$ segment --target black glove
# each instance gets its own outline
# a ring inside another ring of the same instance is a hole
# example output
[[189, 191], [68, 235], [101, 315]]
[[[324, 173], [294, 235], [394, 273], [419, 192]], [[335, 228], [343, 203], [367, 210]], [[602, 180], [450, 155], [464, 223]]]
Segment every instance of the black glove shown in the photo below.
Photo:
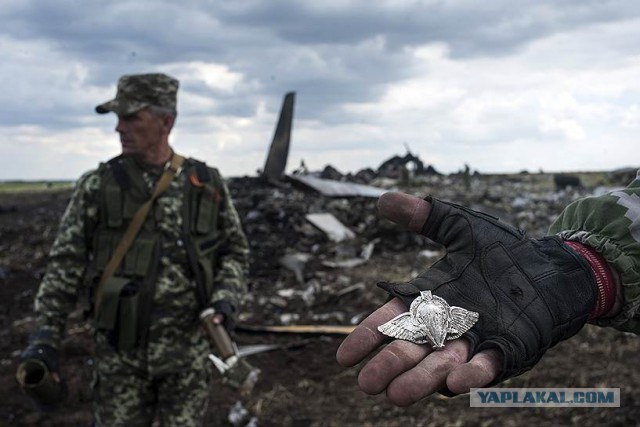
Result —
[[488, 215], [460, 206], [427, 197], [432, 204], [430, 215], [422, 231], [423, 235], [446, 247], [448, 253], [430, 268], [407, 283], [378, 283], [380, 287], [399, 298], [409, 307], [421, 290], [432, 290], [433, 294], [443, 298], [451, 305], [479, 313], [479, 321], [462, 337], [470, 341], [470, 355], [488, 349], [497, 349], [503, 354], [503, 369], [492, 385], [531, 369], [540, 359], [547, 349], [577, 333], [587, 321], [589, 314], [596, 304], [597, 296], [595, 280], [587, 263], [555, 236], [538, 239], [527, 238], [525, 233], [507, 225]]
[[65, 380], [55, 381], [52, 374], [55, 373], [59, 376], [59, 362], [58, 351], [51, 345], [47, 344], [46, 333], [35, 333], [31, 339], [32, 343], [22, 352], [19, 358], [20, 362], [17, 374], [17, 378], [20, 385], [33, 402], [37, 410], [48, 412], [56, 409], [65, 399], [68, 394], [68, 389]]
[[20, 354], [20, 361], [22, 362], [31, 359], [38, 359], [45, 363], [45, 364], [51, 373], [59, 373], [59, 360], [58, 351], [50, 345], [44, 344], [31, 344]]
[[224, 315], [223, 325], [228, 332], [231, 333], [235, 330], [236, 323], [235, 318], [236, 308], [229, 302], [224, 300], [220, 300], [213, 304], [213, 308], [216, 312]]

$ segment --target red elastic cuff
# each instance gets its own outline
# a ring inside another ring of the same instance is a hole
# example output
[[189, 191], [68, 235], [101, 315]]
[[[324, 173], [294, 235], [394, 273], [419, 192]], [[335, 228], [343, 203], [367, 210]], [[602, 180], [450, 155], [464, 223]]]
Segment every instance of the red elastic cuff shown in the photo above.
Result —
[[617, 293], [616, 291], [614, 277], [610, 267], [604, 258], [596, 251], [592, 248], [575, 241], [565, 241], [565, 244], [570, 247], [586, 260], [590, 266], [596, 282], [598, 296], [596, 305], [589, 316], [589, 320], [595, 319], [603, 316], [610, 312], [614, 305]]

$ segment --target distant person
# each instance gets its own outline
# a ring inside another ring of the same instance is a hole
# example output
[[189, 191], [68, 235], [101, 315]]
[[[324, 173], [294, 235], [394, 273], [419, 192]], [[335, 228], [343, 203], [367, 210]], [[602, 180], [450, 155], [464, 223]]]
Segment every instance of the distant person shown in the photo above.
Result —
[[307, 175], [309, 172], [304, 160], [305, 159], [301, 159], [300, 166], [295, 170], [293, 172], [294, 175]]
[[471, 171], [469, 165], [465, 163], [464, 167], [463, 176], [463, 180], [464, 186], [466, 190], [470, 190], [471, 188]]
[[[364, 320], [343, 342], [337, 352], [337, 362], [347, 367], [356, 365], [385, 344], [363, 367], [358, 378], [359, 387], [367, 394], [385, 393], [396, 406], [408, 406], [436, 392], [451, 395], [466, 393], [471, 389], [492, 386], [531, 369], [549, 348], [575, 334], [588, 322], [638, 334], [640, 328], [640, 178], [636, 178], [627, 188], [597, 197], [588, 197], [571, 203], [552, 225], [548, 236], [541, 239], [529, 239], [522, 232], [487, 215], [429, 197], [424, 200], [402, 193], [386, 193], [379, 199], [378, 207], [382, 216], [444, 245], [447, 250], [446, 256], [407, 283], [379, 283], [381, 287], [395, 297]], [[432, 343], [443, 338], [449, 338], [442, 349], [435, 350]], [[381, 333], [378, 328], [386, 324], [382, 329], [404, 339], [393, 339]], [[417, 328], [406, 320], [408, 316], [419, 320]], [[463, 309], [446, 309], [440, 297], [449, 305]], [[392, 320], [410, 308], [411, 314]], [[433, 321], [445, 312], [449, 315], [440, 317], [442, 324]]]
[[[120, 77], [116, 98], [96, 107], [97, 113], [115, 112], [122, 153], [79, 178], [61, 222], [60, 230], [50, 252], [50, 261], [35, 300], [37, 328], [22, 356], [22, 360], [41, 359], [53, 373], [55, 381], [60, 382], [58, 355], [67, 317], [79, 300], [87, 304], [94, 320], [95, 340], [94, 416], [97, 426], [151, 426], [155, 418], [164, 426], [201, 426], [207, 405], [211, 370], [207, 359], [209, 344], [201, 329], [198, 313], [207, 308], [216, 309], [212, 321], [231, 327], [246, 293], [248, 244], [226, 185], [216, 169], [194, 159], [183, 159], [169, 145], [169, 135], [175, 123], [178, 80], [164, 74], [139, 74]], [[135, 238], [127, 234], [128, 227], [140, 219], [141, 206], [152, 203]], [[119, 243], [132, 238], [132, 244], [119, 263], [112, 264]]]

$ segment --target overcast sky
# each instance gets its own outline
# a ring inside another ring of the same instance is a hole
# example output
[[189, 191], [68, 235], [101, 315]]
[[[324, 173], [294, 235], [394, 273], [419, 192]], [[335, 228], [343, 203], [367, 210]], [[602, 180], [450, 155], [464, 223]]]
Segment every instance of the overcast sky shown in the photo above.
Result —
[[117, 79], [124, 74], [162, 71], [180, 79], [179, 116], [170, 140], [177, 152], [207, 161], [227, 176], [253, 175], [263, 166], [285, 92], [297, 92], [293, 135], [287, 172], [298, 167], [302, 158], [312, 171], [330, 164], [345, 173], [378, 166], [392, 155], [404, 155], [407, 149], [443, 173], [459, 171], [466, 163], [479, 172], [560, 171], [608, 170], [640, 164], [640, 2], [611, 0], [499, 1], [322, 0], [317, 2], [276, 0], [100, 0], [0, 0], [0, 78], [5, 89], [0, 92], [0, 179], [71, 179], [120, 152], [114, 114], [97, 115], [93, 107], [114, 97]]

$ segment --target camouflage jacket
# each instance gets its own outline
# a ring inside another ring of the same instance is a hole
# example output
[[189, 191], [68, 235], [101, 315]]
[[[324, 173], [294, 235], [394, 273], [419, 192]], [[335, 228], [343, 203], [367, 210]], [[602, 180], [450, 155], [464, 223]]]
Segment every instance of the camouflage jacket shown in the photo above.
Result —
[[[185, 250], [180, 240], [183, 220], [182, 211], [188, 178], [183, 171], [176, 176], [169, 187], [155, 202], [145, 222], [153, 221], [163, 243], [169, 250], [161, 251], [153, 299], [153, 305], [146, 346], [120, 354], [110, 347], [107, 336], [96, 332], [96, 352], [98, 357], [112, 360], [104, 366], [117, 370], [118, 362], [124, 362], [153, 374], [176, 371], [191, 367], [193, 363], [201, 364], [208, 351], [208, 343], [202, 332], [198, 319], [200, 308], [194, 289], [193, 275], [186, 261]], [[35, 308], [39, 331], [50, 337], [48, 343], [57, 346], [64, 331], [68, 314], [73, 310], [84, 290], [86, 270], [95, 254], [91, 247], [92, 234], [101, 218], [99, 195], [102, 179], [98, 169], [85, 173], [77, 182], [69, 204], [62, 218], [58, 234], [50, 251], [48, 266], [35, 300]], [[224, 248], [218, 255], [213, 291], [210, 297], [210, 305], [223, 300], [239, 308], [246, 295], [246, 278], [248, 259], [248, 245], [238, 216], [225, 183], [223, 187], [218, 226], [225, 231], [227, 238]], [[162, 171], [140, 168], [139, 172], [152, 191]]]
[[640, 334], [640, 171], [638, 177], [626, 188], [599, 196], [589, 197], [578, 200], [567, 206], [550, 228], [550, 233], [557, 234], [564, 239], [578, 241], [597, 250], [617, 272], [621, 282], [624, 298], [624, 305], [622, 311], [616, 317], [596, 320], [594, 323], [604, 326], [610, 326], [621, 330]]

